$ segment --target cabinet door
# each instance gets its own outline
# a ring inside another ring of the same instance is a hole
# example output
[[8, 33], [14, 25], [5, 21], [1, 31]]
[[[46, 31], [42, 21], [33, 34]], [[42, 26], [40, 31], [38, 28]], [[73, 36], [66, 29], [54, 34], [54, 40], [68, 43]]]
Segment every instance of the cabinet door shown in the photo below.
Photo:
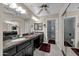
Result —
[[32, 44], [28, 46], [25, 48], [25, 56], [32, 56], [33, 54], [33, 45]]
[[25, 49], [24, 49], [20, 51], [14, 56], [25, 56]]
[[34, 55], [33, 54], [33, 46], [31, 45], [27, 47], [27, 54], [30, 56]]
[[22, 51], [18, 52], [15, 56], [22, 56], [22, 54], [23, 56]]
[[26, 56], [26, 52], [27, 54], [26, 49], [25, 47], [22, 51], [22, 56]]
[[28, 41], [26, 42], [21, 44], [17, 46], [17, 51], [19, 51], [23, 49], [27, 46], [30, 45], [30, 41]]
[[28, 51], [26, 46], [25, 51], [25, 56], [28, 56], [28, 52], [26, 51]]

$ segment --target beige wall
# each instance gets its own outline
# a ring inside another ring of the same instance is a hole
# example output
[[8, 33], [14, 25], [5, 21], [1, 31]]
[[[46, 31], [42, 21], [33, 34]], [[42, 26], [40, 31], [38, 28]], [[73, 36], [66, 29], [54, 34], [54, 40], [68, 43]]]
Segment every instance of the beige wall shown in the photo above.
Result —
[[2, 13], [0, 10], [0, 56], [4, 55], [3, 54], [3, 33], [2, 35], [3, 28], [2, 30], [3, 26], [2, 25], [3, 21], [3, 17], [1, 17]]
[[2, 30], [2, 19], [0, 17], [0, 57], [2, 55], [3, 49], [2, 51], [3, 47], [3, 41], [2, 37], [3, 39]]
[[64, 4], [63, 8], [61, 8], [61, 11], [60, 9], [59, 14], [57, 18], [56, 25], [56, 45], [61, 49], [59, 50], [64, 50], [64, 25], [63, 16], [62, 15], [68, 5], [69, 4]]

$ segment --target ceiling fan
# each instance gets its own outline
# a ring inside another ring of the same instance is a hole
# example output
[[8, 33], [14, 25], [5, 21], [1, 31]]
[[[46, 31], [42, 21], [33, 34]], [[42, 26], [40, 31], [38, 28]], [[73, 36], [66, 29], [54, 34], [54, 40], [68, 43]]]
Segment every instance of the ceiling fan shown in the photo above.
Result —
[[43, 10], [47, 12], [48, 13], [49, 13], [48, 8], [50, 7], [46, 4], [41, 4], [43, 5], [39, 6], [40, 10], [37, 14], [40, 14]]

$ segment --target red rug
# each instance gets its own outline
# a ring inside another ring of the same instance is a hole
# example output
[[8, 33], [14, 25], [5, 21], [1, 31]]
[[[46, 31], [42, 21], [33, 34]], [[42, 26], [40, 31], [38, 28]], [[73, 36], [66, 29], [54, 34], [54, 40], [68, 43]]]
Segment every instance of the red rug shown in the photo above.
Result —
[[43, 42], [39, 49], [41, 51], [48, 52], [49, 54], [50, 50], [50, 44], [44, 43]]
[[55, 40], [49, 40], [48, 43], [53, 44], [55, 44]]

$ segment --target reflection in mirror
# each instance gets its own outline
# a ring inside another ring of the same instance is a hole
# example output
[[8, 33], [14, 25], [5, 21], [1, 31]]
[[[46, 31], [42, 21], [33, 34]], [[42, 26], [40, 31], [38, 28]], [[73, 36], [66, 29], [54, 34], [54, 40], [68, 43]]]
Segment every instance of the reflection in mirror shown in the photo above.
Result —
[[[76, 55], [77, 56], [78, 55], [79, 57], [79, 27], [77, 26], [79, 22], [79, 18], [78, 20], [79, 16], [79, 4], [77, 3], [71, 3], [68, 8], [67, 8], [65, 12], [66, 12], [64, 16], [64, 47], [65, 51], [64, 49], [65, 55], [72, 56], [70, 55], [75, 56]], [[76, 18], [76, 16], [77, 16], [77, 17]]]
[[64, 37], [65, 45], [70, 47], [74, 47], [75, 46], [74, 42], [75, 44], [75, 17], [71, 17], [69, 18], [65, 18], [64, 21]]
[[34, 23], [34, 30], [43, 30], [43, 23]]
[[14, 21], [11, 21], [7, 20], [9, 21], [4, 21], [3, 24], [3, 31], [14, 31], [14, 28], [16, 32], [17, 30], [18, 22]]

